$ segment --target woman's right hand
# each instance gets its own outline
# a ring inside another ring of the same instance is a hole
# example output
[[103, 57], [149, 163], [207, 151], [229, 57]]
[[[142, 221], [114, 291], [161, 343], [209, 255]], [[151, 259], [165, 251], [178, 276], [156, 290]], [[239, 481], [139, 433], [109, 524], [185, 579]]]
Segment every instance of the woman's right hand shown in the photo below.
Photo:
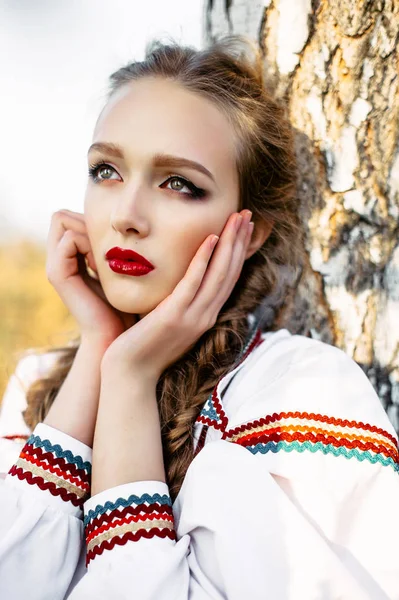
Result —
[[46, 270], [47, 278], [79, 325], [82, 337], [99, 340], [110, 343], [125, 331], [133, 316], [121, 312], [110, 305], [105, 296], [100, 282], [89, 276], [86, 266], [85, 257], [89, 266], [93, 271], [97, 270], [87, 232], [84, 214], [63, 209], [53, 213], [47, 241], [47, 251]]

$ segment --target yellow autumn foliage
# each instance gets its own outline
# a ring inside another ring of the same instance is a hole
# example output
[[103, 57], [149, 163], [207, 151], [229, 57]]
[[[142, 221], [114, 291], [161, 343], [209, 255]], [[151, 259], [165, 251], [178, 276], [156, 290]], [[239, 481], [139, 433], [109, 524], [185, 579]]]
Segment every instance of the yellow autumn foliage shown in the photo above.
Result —
[[0, 247], [0, 306], [1, 310], [0, 331], [0, 403], [8, 380], [14, 370], [18, 359], [18, 353], [27, 349], [66, 345], [70, 339], [77, 335], [77, 324], [47, 279], [45, 270], [46, 254], [45, 246], [29, 239], [18, 239], [11, 243]]

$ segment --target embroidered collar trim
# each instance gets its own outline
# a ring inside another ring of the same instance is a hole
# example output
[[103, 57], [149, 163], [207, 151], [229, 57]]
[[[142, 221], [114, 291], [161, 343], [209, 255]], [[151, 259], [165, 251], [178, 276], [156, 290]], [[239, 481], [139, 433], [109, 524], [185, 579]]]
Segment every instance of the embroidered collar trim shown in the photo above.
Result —
[[[228, 419], [225, 413], [219, 393], [219, 385], [226, 376], [226, 373], [218, 382], [209, 396], [196, 420], [196, 423], [214, 427], [214, 428], [223, 432], [228, 428]], [[255, 348], [263, 342], [261, 327], [255, 327], [249, 338], [232, 371], [242, 366], [245, 361]]]

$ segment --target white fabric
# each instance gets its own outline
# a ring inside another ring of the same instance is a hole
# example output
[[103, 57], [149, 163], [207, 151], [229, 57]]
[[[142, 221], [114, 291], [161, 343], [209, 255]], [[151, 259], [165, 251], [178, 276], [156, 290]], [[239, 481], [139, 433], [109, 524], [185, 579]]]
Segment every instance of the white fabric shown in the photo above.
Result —
[[[399, 600], [399, 553], [396, 546], [399, 535], [399, 481], [397, 469], [373, 460], [374, 452], [363, 453], [361, 459], [317, 451], [273, 451], [252, 453], [245, 447], [223, 438], [221, 430], [209, 427], [204, 447], [191, 463], [179, 494], [173, 505], [177, 541], [155, 537], [127, 543], [105, 551], [85, 566], [85, 544], [82, 519], [69, 511], [65, 503], [49, 501], [49, 494], [9, 475], [0, 484], [0, 597], [9, 600], [55, 600], [67, 598], [71, 600], [223, 600]], [[372, 386], [358, 365], [340, 350], [321, 342], [282, 331], [263, 334], [264, 342], [235, 370], [223, 378], [219, 385], [223, 408], [229, 421], [228, 430], [275, 413], [299, 411], [365, 423], [382, 429], [397, 440], [396, 434]], [[114, 487], [86, 500], [84, 514], [100, 505], [136, 494], [169, 494], [164, 482], [141, 481]], [[35, 433], [78, 454], [85, 460], [90, 460], [91, 448], [41, 423]], [[199, 440], [202, 424], [195, 424], [195, 439]], [[342, 425], [350, 440], [352, 427]], [[14, 456], [19, 454], [22, 444], [15, 444]]]
[[26, 408], [26, 391], [33, 382], [46, 374], [51, 366], [55, 363], [57, 356], [57, 352], [49, 352], [41, 354], [28, 353], [17, 363], [15, 371], [9, 379], [0, 405], [0, 439], [0, 470], [0, 474], [8, 471], [9, 467], [17, 460], [21, 446], [21, 444], [5, 439], [7, 435], [29, 436], [31, 433], [23, 418], [23, 412]]

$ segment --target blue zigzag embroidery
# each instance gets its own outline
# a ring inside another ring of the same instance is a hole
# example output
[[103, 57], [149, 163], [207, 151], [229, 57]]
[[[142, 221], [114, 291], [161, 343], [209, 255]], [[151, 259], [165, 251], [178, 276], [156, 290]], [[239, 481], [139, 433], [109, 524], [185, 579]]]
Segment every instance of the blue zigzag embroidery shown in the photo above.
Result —
[[208, 398], [200, 413], [201, 416], [206, 417], [218, 424], [222, 424], [222, 420], [213, 402], [212, 393]]

